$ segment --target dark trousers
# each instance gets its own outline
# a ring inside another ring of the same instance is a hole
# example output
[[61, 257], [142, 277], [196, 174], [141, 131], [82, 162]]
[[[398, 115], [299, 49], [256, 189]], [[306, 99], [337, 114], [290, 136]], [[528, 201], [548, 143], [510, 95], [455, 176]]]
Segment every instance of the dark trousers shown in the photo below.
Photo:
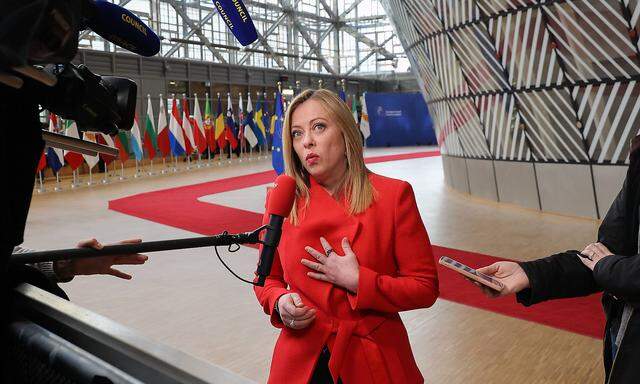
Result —
[[[325, 346], [322, 351], [319, 357], [317, 362], [316, 367], [311, 378], [309, 382], [311, 384], [334, 384], [328, 365], [330, 357], [330, 353], [327, 347]], [[343, 384], [342, 380], [338, 377], [338, 384]]]

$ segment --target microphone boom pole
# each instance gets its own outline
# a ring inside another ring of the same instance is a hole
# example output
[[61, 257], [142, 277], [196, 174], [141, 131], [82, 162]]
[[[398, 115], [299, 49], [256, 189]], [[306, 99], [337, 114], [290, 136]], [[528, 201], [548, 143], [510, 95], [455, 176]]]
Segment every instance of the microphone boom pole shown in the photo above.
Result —
[[108, 245], [99, 250], [91, 248], [76, 248], [52, 250], [13, 254], [9, 262], [16, 264], [27, 264], [48, 261], [66, 260], [90, 257], [95, 257], [111, 255], [155, 252], [162, 251], [204, 247], [217, 246], [226, 246], [236, 244], [253, 244], [260, 243], [259, 233], [268, 226], [263, 226], [253, 231], [236, 234], [229, 234], [225, 233], [211, 236], [144, 242], [133, 244], [126, 244]]

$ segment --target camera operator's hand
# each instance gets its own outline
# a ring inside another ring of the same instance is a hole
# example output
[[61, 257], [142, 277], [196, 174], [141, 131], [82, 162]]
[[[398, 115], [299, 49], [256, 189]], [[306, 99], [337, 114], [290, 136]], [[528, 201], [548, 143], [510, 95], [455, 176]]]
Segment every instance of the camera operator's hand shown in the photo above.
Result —
[[[102, 274], [111, 275], [120, 278], [130, 280], [132, 276], [115, 268], [114, 265], [133, 265], [144, 264], [148, 256], [140, 254], [125, 254], [123, 255], [116, 255], [57, 261], [54, 265], [54, 269], [59, 279], [63, 280], [71, 278], [76, 275], [85, 275]], [[95, 239], [80, 241], [76, 247], [83, 248], [87, 248], [102, 249], [103, 245]], [[121, 241], [117, 244], [129, 244], [140, 243], [142, 239], [130, 239]]]
[[579, 258], [582, 263], [590, 269], [593, 270], [597, 262], [603, 258], [612, 255], [612, 253], [604, 244], [597, 242], [586, 245], [585, 249], [580, 253], [585, 256]]
[[473, 282], [481, 288], [484, 294], [490, 297], [498, 297], [520, 292], [522, 290], [530, 287], [530, 283], [528, 278], [521, 266], [517, 262], [501, 261], [482, 268], [478, 268], [477, 271], [486, 275], [490, 276], [499, 281], [505, 286], [500, 292], [494, 290], [474, 281]]

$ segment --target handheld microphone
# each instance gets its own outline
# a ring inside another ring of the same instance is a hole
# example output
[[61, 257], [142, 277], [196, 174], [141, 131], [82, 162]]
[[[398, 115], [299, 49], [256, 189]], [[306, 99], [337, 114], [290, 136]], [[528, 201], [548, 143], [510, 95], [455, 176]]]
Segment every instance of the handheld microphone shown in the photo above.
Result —
[[260, 259], [256, 273], [258, 277], [256, 284], [259, 286], [264, 286], [267, 277], [270, 273], [276, 249], [280, 240], [284, 220], [289, 214], [293, 206], [295, 196], [296, 184], [294, 179], [284, 174], [279, 176], [275, 180], [275, 187], [271, 190], [267, 204], [267, 213], [269, 216], [269, 223], [264, 237], [262, 241], [263, 245], [260, 254]]
[[258, 37], [257, 32], [247, 9], [241, 0], [212, 0], [218, 11], [218, 12], [238, 41], [245, 47], [255, 41]]
[[89, 4], [87, 9], [85, 22], [86, 26], [105, 39], [134, 53], [144, 56], [154, 56], [160, 51], [160, 40], [156, 33], [152, 30], [134, 14], [125, 8], [107, 1], [101, 0], [88, 1]]

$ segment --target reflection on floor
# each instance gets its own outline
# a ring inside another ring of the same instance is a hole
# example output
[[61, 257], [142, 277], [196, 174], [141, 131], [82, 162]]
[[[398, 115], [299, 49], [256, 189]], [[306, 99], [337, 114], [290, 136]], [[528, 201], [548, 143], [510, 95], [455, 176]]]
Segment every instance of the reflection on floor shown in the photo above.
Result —
[[[259, 382], [265, 382], [273, 345], [277, 334], [259, 308], [250, 288], [229, 275], [219, 263], [210, 248], [151, 254], [151, 260], [142, 268], [126, 268], [136, 276], [130, 282], [102, 276], [80, 277], [63, 286], [73, 301], [133, 328], [154, 339], [181, 349], [188, 353], [213, 362]], [[597, 383], [603, 380], [600, 340], [440, 299], [432, 308], [404, 313], [403, 318], [409, 331], [416, 359], [428, 383], [462, 383], [483, 381], [493, 383]], [[594, 239], [598, 223], [594, 221], [541, 213], [472, 198], [448, 189], [444, 184], [440, 157], [431, 157], [379, 163], [368, 165], [374, 172], [408, 181], [413, 185], [421, 213], [433, 244], [512, 259], [529, 260], [567, 249], [579, 248]], [[191, 232], [107, 210], [107, 201], [135, 194], [270, 170], [269, 161], [255, 161], [229, 166], [208, 168], [166, 176], [149, 177], [82, 190], [46, 194], [34, 198], [28, 224], [25, 246], [38, 249], [72, 247], [80, 238], [95, 237], [105, 242], [134, 237], [152, 240], [193, 236]], [[260, 212], [264, 201], [264, 189], [255, 187], [215, 195], [202, 201]], [[256, 250], [244, 247], [235, 253], [223, 252], [231, 267], [245, 276], [251, 276], [255, 267]], [[425, 151], [424, 148], [369, 149], [366, 157]]]

